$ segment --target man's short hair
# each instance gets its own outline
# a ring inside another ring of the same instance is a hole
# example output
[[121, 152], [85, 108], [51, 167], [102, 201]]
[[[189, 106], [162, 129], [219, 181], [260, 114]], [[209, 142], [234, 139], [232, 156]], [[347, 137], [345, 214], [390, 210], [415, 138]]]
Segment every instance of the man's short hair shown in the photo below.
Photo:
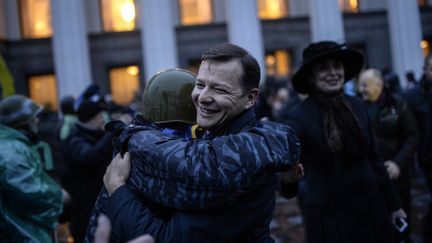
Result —
[[239, 59], [243, 70], [243, 74], [241, 78], [242, 83], [245, 89], [248, 90], [255, 88], [258, 88], [260, 79], [260, 68], [257, 60], [244, 49], [236, 45], [228, 43], [223, 43], [225, 44], [218, 45], [207, 50], [202, 54], [201, 59], [203, 61], [207, 60], [218, 61], [229, 61], [235, 59]]

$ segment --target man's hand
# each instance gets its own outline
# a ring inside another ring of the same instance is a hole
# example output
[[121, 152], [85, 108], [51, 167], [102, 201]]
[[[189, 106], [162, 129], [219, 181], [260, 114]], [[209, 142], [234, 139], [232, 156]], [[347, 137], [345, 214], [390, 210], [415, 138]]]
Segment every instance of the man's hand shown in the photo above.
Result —
[[407, 216], [405, 212], [402, 208], [401, 208], [397, 210], [392, 212], [391, 215], [391, 221], [394, 225], [395, 223], [397, 218], [405, 218], [406, 220]]
[[[105, 215], [101, 214], [98, 218], [98, 224], [95, 233], [94, 238], [94, 242], [97, 243], [108, 243], [109, 241], [111, 229], [111, 225], [109, 219]], [[154, 239], [149, 235], [144, 235], [127, 242], [128, 243], [154, 243]]]
[[129, 176], [131, 163], [130, 160], [130, 156], [128, 152], [125, 152], [123, 159], [120, 154], [120, 153], [115, 156], [108, 167], [104, 176], [103, 179], [104, 184], [110, 196], [116, 189], [125, 184]]
[[389, 160], [389, 161], [384, 162], [384, 164], [386, 168], [390, 178], [393, 179], [397, 179], [399, 177], [400, 173], [400, 169], [398, 165], [394, 162]]
[[281, 173], [281, 178], [283, 183], [288, 184], [294, 183], [299, 181], [304, 175], [304, 172], [302, 164], [301, 164], [298, 162], [297, 162], [287, 171]]

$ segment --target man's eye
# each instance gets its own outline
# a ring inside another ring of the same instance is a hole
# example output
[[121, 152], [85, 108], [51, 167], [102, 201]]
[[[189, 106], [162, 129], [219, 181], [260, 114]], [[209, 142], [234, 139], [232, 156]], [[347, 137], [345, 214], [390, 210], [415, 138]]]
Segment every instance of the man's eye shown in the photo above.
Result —
[[218, 93], [227, 93], [227, 91], [223, 89], [219, 89], [217, 88], [214, 90]]
[[197, 83], [194, 85], [198, 88], [204, 88], [204, 84], [198, 83]]

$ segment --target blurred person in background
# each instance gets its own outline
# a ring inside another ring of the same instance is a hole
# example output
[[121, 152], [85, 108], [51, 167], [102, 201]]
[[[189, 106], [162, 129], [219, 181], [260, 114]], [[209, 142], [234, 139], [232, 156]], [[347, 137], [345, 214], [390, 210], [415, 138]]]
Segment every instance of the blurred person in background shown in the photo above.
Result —
[[60, 110], [61, 114], [60, 115], [61, 119], [60, 121], [58, 133], [56, 134], [61, 141], [63, 141], [67, 139], [73, 132], [75, 127], [75, 123], [77, 122], [77, 117], [74, 108], [75, 98], [72, 96], [67, 96], [63, 98], [62, 98], [60, 102]]
[[406, 217], [399, 203], [395, 189], [391, 182], [383, 163], [379, 158], [373, 146], [373, 138], [367, 112], [362, 101], [355, 97], [347, 96], [343, 93], [343, 83], [358, 75], [364, 64], [364, 58], [361, 53], [331, 41], [324, 41], [311, 44], [303, 50], [303, 63], [293, 77], [293, 86], [298, 93], [309, 94], [308, 98], [287, 111], [288, 117], [286, 121], [296, 132], [302, 146], [301, 160], [305, 170], [305, 177], [299, 182], [298, 196], [306, 233], [306, 239], [308, 243], [326, 242], [377, 243], [392, 242], [393, 232], [393, 224], [397, 217]]
[[46, 172], [46, 167], [52, 167], [52, 160], [49, 147], [46, 143], [40, 142], [37, 137], [38, 114], [42, 111], [42, 107], [38, 106], [30, 99], [21, 95], [14, 95], [6, 98], [0, 102], [0, 223], [0, 242], [52, 242], [53, 230], [58, 218], [62, 211], [64, 198], [67, 200], [67, 194]]
[[[430, 156], [425, 156], [425, 153], [430, 155], [430, 151], [432, 150], [431, 139], [426, 144], [426, 134], [428, 134], [427, 123], [428, 125], [428, 119], [431, 119], [430, 107], [432, 98], [432, 53], [425, 58], [423, 70], [423, 74], [419, 82], [405, 93], [405, 98], [407, 102], [411, 107], [414, 112], [420, 133], [419, 148], [420, 148], [417, 153], [417, 160], [423, 170], [431, 196], [432, 196], [432, 160]], [[429, 209], [423, 221], [423, 234], [425, 242], [432, 242], [432, 203], [430, 203]]]
[[[375, 141], [375, 147], [380, 157], [385, 161], [384, 164], [390, 177], [395, 185], [404, 210], [408, 216], [408, 223], [410, 220], [410, 211], [411, 207], [410, 198], [410, 173], [414, 163], [414, 156], [417, 148], [419, 135], [415, 118], [411, 109], [407, 103], [403, 100], [389, 91], [389, 84], [386, 84], [380, 71], [372, 68], [362, 71], [359, 77], [359, 91], [364, 101], [366, 101], [367, 109], [372, 125], [372, 130]], [[410, 242], [410, 226], [406, 230], [401, 233], [396, 232], [396, 242]]]
[[255, 106], [255, 110], [257, 119], [262, 120], [278, 121], [281, 120], [280, 115], [281, 117], [282, 110], [287, 103], [293, 104], [298, 97], [296, 96], [295, 92], [290, 91], [288, 87], [288, 80], [284, 79], [279, 80], [272, 78], [268, 78], [265, 84], [265, 90], [264, 94], [260, 95], [258, 102]]
[[[63, 142], [63, 149], [67, 158], [66, 171], [63, 182], [65, 187], [71, 195], [71, 219], [70, 224], [72, 236], [76, 242], [83, 242], [88, 222], [95, 202], [103, 183], [102, 179], [107, 165], [111, 162], [112, 152], [112, 141], [113, 135], [105, 131], [104, 128], [106, 121], [106, 104], [99, 94], [99, 87], [95, 85], [90, 85], [76, 100], [74, 104], [78, 120], [75, 124], [74, 132]], [[124, 122], [128, 122], [126, 116]]]
[[410, 89], [414, 87], [415, 86], [417, 82], [415, 77], [414, 72], [410, 71], [409, 71], [405, 73], [406, 81], [407, 81], [407, 85], [406, 89]]
[[403, 95], [403, 91], [401, 87], [400, 82], [399, 76], [396, 73], [389, 71], [386, 74], [382, 73], [382, 74], [386, 88], [386, 91], [387, 93], [392, 95], [392, 96], [401, 98]]

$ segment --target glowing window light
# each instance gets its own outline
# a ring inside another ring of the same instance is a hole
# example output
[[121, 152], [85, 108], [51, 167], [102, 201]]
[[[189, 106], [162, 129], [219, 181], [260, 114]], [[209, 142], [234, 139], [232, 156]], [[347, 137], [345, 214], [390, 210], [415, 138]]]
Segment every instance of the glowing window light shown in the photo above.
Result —
[[134, 76], [138, 75], [139, 71], [139, 68], [136, 66], [130, 66], [128, 67], [127, 68], [127, 73], [130, 75]]
[[20, 0], [20, 14], [22, 26], [22, 34], [24, 38], [43, 38], [52, 36], [51, 15], [51, 6], [49, 0]]
[[120, 12], [123, 19], [127, 22], [129, 22], [134, 21], [135, 17], [135, 8], [134, 4], [129, 2], [130, 3], [124, 3], [121, 8]]
[[358, 0], [339, 0], [339, 6], [341, 10], [345, 12], [358, 13], [359, 9], [359, 4]]
[[291, 61], [291, 57], [290, 53], [285, 50], [277, 50], [273, 53], [269, 54], [266, 55], [265, 61], [266, 59], [266, 64], [267, 74], [268, 76], [287, 77], [291, 72], [292, 65]]
[[103, 27], [104, 31], [110, 32], [111, 31], [117, 32], [122, 31], [130, 31], [135, 29], [135, 22], [136, 16], [135, 5], [133, 0], [101, 0], [102, 17]]
[[179, 0], [181, 25], [192, 25], [207, 24], [213, 22], [212, 7], [212, 0]]
[[31, 76], [29, 79], [29, 94], [30, 98], [40, 105], [44, 106], [45, 109], [52, 111], [56, 111], [58, 108], [58, 100], [56, 83], [56, 79], [54, 75], [50, 74], [51, 75], [43, 75]]
[[352, 12], [357, 13], [358, 11], [358, 1], [356, 0], [349, 0], [349, 4], [352, 11]]
[[258, 12], [259, 17], [262, 19], [275, 19], [285, 17], [288, 15], [288, 10], [287, 1], [285, 0], [257, 0]]
[[128, 66], [126, 67], [112, 68], [109, 72], [110, 81], [110, 85], [112, 97], [115, 102], [122, 105], [127, 105], [131, 103], [134, 98], [135, 93], [139, 90], [139, 75], [138, 77], [139, 70], [138, 66]]

